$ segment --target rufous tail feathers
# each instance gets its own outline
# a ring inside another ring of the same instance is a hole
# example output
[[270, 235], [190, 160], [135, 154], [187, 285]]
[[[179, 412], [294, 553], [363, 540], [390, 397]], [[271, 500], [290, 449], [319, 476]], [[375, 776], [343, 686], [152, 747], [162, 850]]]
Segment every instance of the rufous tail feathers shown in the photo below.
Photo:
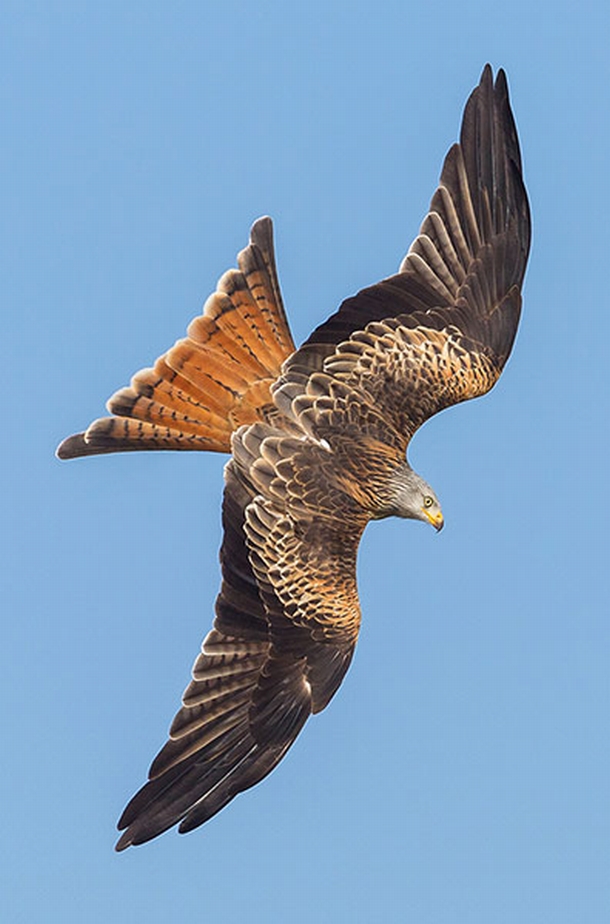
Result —
[[282, 363], [295, 349], [283, 306], [275, 264], [271, 218], [264, 217], [255, 222], [250, 232], [250, 243], [238, 256], [238, 270], [230, 269], [220, 278], [217, 289], [206, 302], [203, 313], [190, 323], [186, 336], [156, 361], [154, 367], [141, 370], [132, 378], [130, 386], [117, 391], [108, 401], [107, 407], [112, 416], [93, 421], [85, 432], [68, 437], [58, 448], [57, 454], [60, 459], [115, 452], [158, 449], [230, 451], [231, 433], [240, 426], [263, 418], [272, 405], [269, 388], [279, 375]]

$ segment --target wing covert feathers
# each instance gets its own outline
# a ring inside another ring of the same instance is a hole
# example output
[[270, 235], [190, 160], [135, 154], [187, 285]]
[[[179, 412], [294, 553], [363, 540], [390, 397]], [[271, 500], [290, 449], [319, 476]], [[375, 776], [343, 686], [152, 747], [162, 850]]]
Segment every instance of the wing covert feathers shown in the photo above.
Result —
[[446, 157], [439, 185], [419, 234], [402, 263], [399, 273], [346, 299], [337, 312], [313, 332], [305, 344], [290, 357], [274, 390], [276, 403], [283, 409], [299, 389], [306, 392], [313, 375], [320, 371], [362, 393], [386, 420], [389, 429], [401, 434], [404, 448], [420, 423], [445, 407], [487, 392], [497, 380], [510, 353], [519, 320], [522, 284], [530, 245], [529, 207], [522, 177], [518, 140], [510, 107], [504, 71], [499, 71], [494, 85], [490, 66], [486, 67], [465, 108], [459, 144], [453, 146]]
[[262, 218], [253, 226], [249, 246], [238, 256], [238, 269], [226, 272], [185, 338], [109, 400], [111, 415], [61, 443], [60, 458], [137, 449], [232, 449], [232, 458], [225, 469], [221, 588], [216, 601], [214, 625], [204, 642], [166, 743], [151, 765], [148, 781], [129, 803], [121, 817], [118, 850], [150, 840], [176, 823], [185, 832], [208, 820], [240, 792], [257, 783], [275, 767], [292, 744], [309, 715], [324, 708], [336, 692], [351, 662], [360, 626], [356, 573], [357, 548], [367, 521], [397, 512], [391, 480], [416, 429], [438, 410], [485, 393], [495, 384], [509, 355], [519, 322], [521, 290], [530, 243], [529, 209], [521, 174], [521, 158], [503, 70], [494, 81], [488, 65], [465, 108], [459, 143], [450, 148], [428, 214], [398, 273], [351, 297], [295, 352], [283, 308], [274, 261], [271, 220]]
[[70, 437], [59, 446], [59, 458], [123, 451], [162, 449], [230, 451], [230, 434], [241, 424], [251, 422], [273, 412], [269, 388], [278, 375], [283, 361], [294, 349], [281, 297], [274, 256], [271, 219], [262, 217], [252, 227], [249, 244], [238, 256], [238, 269], [226, 272], [205, 305], [203, 314], [191, 321], [186, 338], [180, 340], [150, 368], [141, 370], [132, 378], [130, 386], [119, 390], [108, 401], [108, 409], [113, 416], [94, 421], [85, 432]]
[[[221, 551], [222, 584], [216, 605], [216, 620], [193, 667], [192, 680], [184, 693], [183, 703], [172, 724], [169, 740], [152, 763], [147, 784], [131, 799], [118, 824], [124, 830], [116, 849], [145, 842], [179, 822], [179, 831], [188, 831], [210, 818], [240, 792], [255, 784], [273, 769], [291, 745], [310, 714], [323, 708], [337, 689], [351, 661], [360, 618], [355, 583], [355, 556], [359, 536], [330, 549], [299, 534], [298, 521], [257, 494], [246, 473], [233, 462], [226, 467], [223, 512], [224, 539]], [[340, 625], [333, 623], [332, 612], [339, 614]]]

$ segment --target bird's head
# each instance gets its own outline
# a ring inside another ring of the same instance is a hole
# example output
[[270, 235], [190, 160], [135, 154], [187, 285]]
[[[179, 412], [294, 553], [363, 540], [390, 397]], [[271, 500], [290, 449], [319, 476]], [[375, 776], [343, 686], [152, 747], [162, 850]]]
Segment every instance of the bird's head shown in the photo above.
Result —
[[393, 474], [390, 483], [391, 500], [390, 507], [390, 515], [419, 520], [430, 523], [438, 532], [443, 528], [444, 522], [440, 504], [434, 491], [424, 480], [411, 469], [405, 461]]

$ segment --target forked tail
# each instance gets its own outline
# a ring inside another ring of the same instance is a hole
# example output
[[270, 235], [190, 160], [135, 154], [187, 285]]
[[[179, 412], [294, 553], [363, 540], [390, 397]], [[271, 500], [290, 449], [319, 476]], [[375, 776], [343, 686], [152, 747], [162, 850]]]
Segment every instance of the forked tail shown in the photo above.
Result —
[[230, 451], [231, 433], [240, 426], [264, 418], [273, 406], [269, 388], [279, 375], [282, 363], [295, 349], [283, 306], [275, 263], [271, 218], [258, 219], [251, 229], [249, 245], [238, 255], [238, 269], [230, 269], [220, 278], [217, 289], [206, 302], [203, 313], [190, 323], [186, 336], [156, 361], [154, 367], [141, 370], [132, 378], [130, 386], [119, 390], [108, 400], [107, 407], [112, 416], [93, 421], [86, 431], [70, 436], [58, 447], [57, 454], [60, 459], [115, 452], [164, 449], [187, 450]]

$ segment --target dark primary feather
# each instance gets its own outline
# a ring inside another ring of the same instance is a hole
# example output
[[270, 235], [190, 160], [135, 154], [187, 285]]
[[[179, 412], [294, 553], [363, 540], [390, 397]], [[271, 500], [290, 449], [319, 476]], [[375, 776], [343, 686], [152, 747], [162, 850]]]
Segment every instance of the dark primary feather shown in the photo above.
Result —
[[[310, 714], [324, 708], [336, 690], [351, 661], [360, 619], [355, 580], [355, 558], [361, 531], [341, 537], [337, 524], [314, 524], [306, 513], [306, 525], [316, 536], [298, 538], [291, 527], [295, 522], [258, 497], [242, 472], [237, 474], [235, 461], [226, 466], [223, 512], [224, 539], [221, 550], [222, 584], [216, 604], [216, 620], [193, 667], [193, 679], [184, 693], [182, 706], [171, 727], [170, 739], [151, 765], [149, 781], [129, 802], [118, 825], [125, 830], [116, 849], [146, 842], [178, 822], [183, 832], [208, 820], [239, 792], [253, 785], [270, 772], [291, 745]], [[344, 572], [345, 584], [335, 578]]]
[[226, 468], [223, 506], [222, 581], [213, 628], [206, 638], [167, 741], [151, 765], [149, 780], [132, 799], [121, 816], [118, 850], [149, 840], [175, 824], [184, 832], [208, 820], [240, 792], [257, 783], [279, 763], [309, 716], [325, 707], [339, 687], [352, 658], [360, 624], [355, 557], [367, 521], [396, 512], [392, 475], [404, 465], [405, 450], [416, 429], [438, 410], [487, 392], [498, 378], [510, 352], [519, 320], [522, 284], [530, 243], [529, 209], [521, 175], [519, 147], [503, 70], [494, 81], [488, 65], [465, 107], [459, 143], [448, 152], [430, 210], [398, 273], [350, 297], [295, 353], [286, 321], [275, 266], [270, 219], [257, 221], [237, 269], [227, 272], [187, 337], [110, 399], [112, 414], [62, 443], [60, 458], [134, 449], [232, 449], [232, 458]]
[[419, 234], [402, 263], [399, 273], [370, 287], [343, 302], [339, 310], [315, 330], [302, 347], [285, 362], [282, 375], [274, 387], [276, 404], [285, 411], [297, 392], [310, 393], [312, 372], [322, 371], [365, 393], [404, 437], [405, 446], [419, 424], [443, 408], [486, 392], [496, 382], [510, 352], [518, 325], [521, 302], [520, 291], [530, 245], [529, 207], [522, 179], [518, 139], [509, 103], [504, 71], [499, 71], [494, 87], [490, 66], [485, 67], [479, 86], [472, 92], [465, 109], [459, 142], [447, 154], [437, 190]]
[[244, 540], [244, 511], [254, 496], [235, 475], [232, 464], [227, 467], [223, 514], [224, 537], [221, 552], [222, 585], [216, 604], [216, 620], [193, 667], [193, 679], [184, 694], [182, 707], [174, 719], [169, 740], [151, 766], [149, 781], [127, 806], [118, 825], [127, 829], [118, 842], [117, 850], [149, 840], [181, 820], [181, 830], [187, 830], [210, 818], [235, 794], [258, 781], [272, 769], [292, 742], [310, 711], [308, 699], [301, 697], [296, 708], [291, 700], [285, 704], [281, 679], [275, 690], [268, 680], [265, 706], [283, 729], [287, 708], [291, 715], [292, 734], [278, 733], [261, 737], [254, 734], [251, 726], [252, 700], [257, 695], [261, 676], [270, 677], [269, 666], [274, 660], [268, 630], [268, 620]]

